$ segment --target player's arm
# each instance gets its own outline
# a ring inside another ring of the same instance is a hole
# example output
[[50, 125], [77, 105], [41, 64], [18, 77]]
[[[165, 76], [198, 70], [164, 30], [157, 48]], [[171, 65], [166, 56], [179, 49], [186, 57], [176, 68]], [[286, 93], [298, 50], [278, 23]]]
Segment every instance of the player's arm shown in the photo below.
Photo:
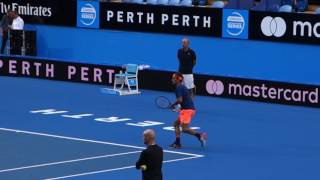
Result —
[[182, 104], [183, 100], [183, 89], [182, 91], [181, 87], [178, 87], [176, 90], [176, 99], [175, 104], [174, 102], [171, 106], [172, 109], [174, 109], [176, 105], [181, 104]]
[[176, 100], [176, 102], [171, 105], [171, 108], [174, 109], [176, 105], [180, 104], [184, 101], [183, 100], [182, 96], [178, 96]]
[[140, 169], [144, 170], [144, 166], [145, 167], [147, 162], [146, 161], [147, 157], [146, 159], [146, 151], [142, 151], [140, 155], [139, 159], [136, 163], [136, 169]]

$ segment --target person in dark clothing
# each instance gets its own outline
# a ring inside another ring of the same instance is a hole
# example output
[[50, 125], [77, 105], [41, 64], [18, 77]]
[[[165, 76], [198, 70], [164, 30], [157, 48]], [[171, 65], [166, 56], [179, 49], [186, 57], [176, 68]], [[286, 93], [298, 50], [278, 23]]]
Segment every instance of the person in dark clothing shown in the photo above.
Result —
[[163, 153], [163, 149], [155, 143], [155, 134], [154, 130], [150, 129], [146, 129], [143, 134], [144, 140], [144, 144], [147, 145], [147, 149], [146, 149], [141, 152], [139, 160], [136, 163], [136, 169], [140, 169], [142, 172], [142, 180], [162, 180], [162, 171]]
[[12, 11], [9, 10], [7, 13], [7, 14], [4, 15], [1, 20], [2, 36], [1, 52], [0, 53], [3, 54], [4, 54], [4, 49], [5, 49], [8, 38], [8, 29], [9, 31], [11, 24], [12, 26], [13, 19], [11, 13], [12, 15]]
[[196, 55], [194, 51], [189, 47], [190, 43], [189, 39], [185, 38], [183, 38], [182, 41], [182, 48], [178, 50], [177, 56], [179, 61], [179, 70], [178, 72], [182, 74], [184, 78], [183, 83], [187, 88], [190, 92], [192, 97], [194, 96], [195, 92], [194, 78], [193, 73], [193, 69], [196, 64]]
[[172, 110], [176, 105], [180, 104], [181, 108], [179, 112], [179, 115], [173, 126], [174, 126], [175, 131], [176, 139], [173, 144], [169, 146], [173, 148], [180, 149], [181, 147], [180, 139], [181, 133], [180, 127], [182, 130], [182, 132], [187, 134], [192, 135], [197, 138], [200, 142], [201, 146], [205, 146], [207, 137], [206, 133], [204, 132], [201, 133], [194, 130], [189, 127], [190, 124], [192, 119], [196, 112], [196, 109], [194, 105], [193, 100], [189, 91], [186, 86], [182, 84], [183, 80], [183, 75], [180, 73], [174, 73], [171, 80], [172, 80], [172, 84], [176, 86], [175, 95], [176, 93], [176, 102], [171, 105]]

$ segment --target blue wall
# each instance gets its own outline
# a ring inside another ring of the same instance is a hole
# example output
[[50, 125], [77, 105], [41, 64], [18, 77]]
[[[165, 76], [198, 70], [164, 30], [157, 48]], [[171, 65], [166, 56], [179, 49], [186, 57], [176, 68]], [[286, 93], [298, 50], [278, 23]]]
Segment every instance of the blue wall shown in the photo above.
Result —
[[[320, 84], [319, 74], [320, 60], [317, 55], [320, 51], [320, 46], [278, 43], [243, 40], [235, 40], [190, 36], [191, 46], [196, 52], [198, 56], [198, 63], [195, 70], [197, 73], [250, 78], [302, 83], [307, 84]], [[48, 26], [36, 26], [38, 33], [38, 55], [42, 57], [55, 58], [97, 64], [114, 64], [118, 65], [129, 63], [150, 64], [154, 69], [177, 70], [177, 63], [176, 52], [179, 47], [182, 36], [178, 35], [157, 34], [132, 32], [110, 31], [75, 28], [67, 28]]]

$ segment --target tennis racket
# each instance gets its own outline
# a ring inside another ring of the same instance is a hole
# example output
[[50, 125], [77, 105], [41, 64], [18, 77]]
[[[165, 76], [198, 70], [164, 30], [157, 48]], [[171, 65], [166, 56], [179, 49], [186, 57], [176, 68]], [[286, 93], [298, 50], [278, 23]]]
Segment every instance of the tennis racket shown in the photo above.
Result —
[[172, 102], [171, 104], [171, 102], [167, 97], [163, 96], [159, 96], [155, 99], [155, 103], [158, 108], [165, 109], [171, 109]]

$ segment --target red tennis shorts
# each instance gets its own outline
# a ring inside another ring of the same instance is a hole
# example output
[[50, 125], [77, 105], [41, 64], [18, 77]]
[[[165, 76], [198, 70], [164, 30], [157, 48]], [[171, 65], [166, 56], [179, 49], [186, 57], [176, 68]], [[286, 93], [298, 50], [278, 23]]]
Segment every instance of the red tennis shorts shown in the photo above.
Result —
[[191, 109], [182, 109], [184, 110], [180, 110], [179, 115], [179, 120], [180, 124], [190, 124], [192, 118], [195, 114], [195, 110]]

